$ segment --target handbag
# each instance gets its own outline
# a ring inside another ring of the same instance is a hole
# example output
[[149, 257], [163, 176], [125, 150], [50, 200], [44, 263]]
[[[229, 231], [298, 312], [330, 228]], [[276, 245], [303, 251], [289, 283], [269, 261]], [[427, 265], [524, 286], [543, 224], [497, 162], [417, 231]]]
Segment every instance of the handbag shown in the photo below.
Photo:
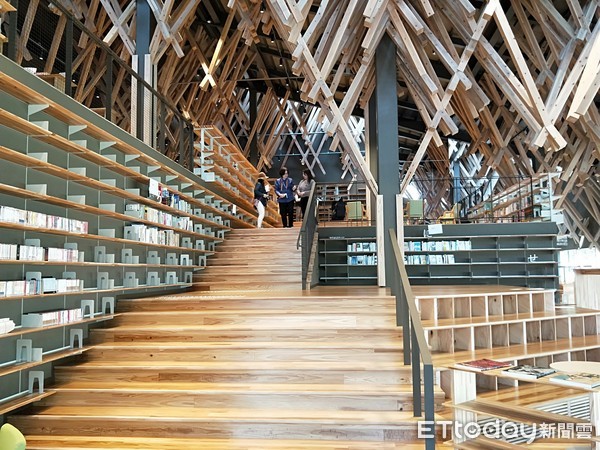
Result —
[[300, 201], [301, 200], [299, 195], [298, 194], [294, 194], [294, 198], [295, 202], [299, 203]]

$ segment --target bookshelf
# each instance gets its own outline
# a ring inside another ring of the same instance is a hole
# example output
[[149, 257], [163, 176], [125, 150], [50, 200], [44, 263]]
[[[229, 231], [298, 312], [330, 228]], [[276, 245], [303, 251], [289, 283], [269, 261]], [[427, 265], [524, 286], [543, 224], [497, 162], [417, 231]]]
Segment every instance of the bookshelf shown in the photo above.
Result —
[[351, 284], [372, 285], [377, 284], [377, 247], [374, 227], [332, 228], [326, 227], [319, 231], [319, 271], [321, 284]]
[[551, 289], [558, 289], [558, 247], [556, 242], [558, 230], [555, 224], [550, 222], [533, 222], [529, 223], [497, 224], [466, 224], [444, 225], [442, 235], [427, 235], [427, 226], [405, 226], [404, 247], [404, 256], [408, 274], [412, 284], [447, 284], [451, 279], [453, 284], [504, 284]]
[[[39, 386], [52, 375], [52, 362], [82, 354], [87, 348], [84, 344], [89, 328], [114, 317], [115, 301], [120, 295], [180, 291], [191, 285], [194, 272], [203, 268], [207, 259], [232, 227], [252, 227], [254, 212], [236, 204], [236, 197], [227, 189], [210, 185], [76, 102], [0, 56], [0, 127], [3, 137], [0, 153], [3, 175], [0, 186], [0, 317], [16, 324], [15, 330], [0, 335], [0, 409], [3, 413], [44, 396], [30, 392], [31, 384]], [[55, 315], [60, 319], [51, 323], [44, 319]]]
[[[207, 126], [194, 129], [199, 136], [199, 140], [195, 145], [196, 153], [195, 162], [197, 166], [194, 172], [204, 180], [229, 191], [237, 197], [237, 204], [242, 206], [248, 211], [253, 211], [254, 187], [258, 179], [259, 172], [247, 159], [238, 148], [227, 139], [220, 130], [213, 126]], [[273, 197], [267, 204], [265, 218], [263, 222], [266, 226], [278, 227], [280, 223], [277, 203]]]
[[316, 194], [319, 198], [318, 211], [318, 220], [321, 222], [328, 222], [332, 220], [332, 206], [338, 198], [342, 198], [346, 204], [349, 202], [360, 201], [363, 206], [366, 205], [366, 186], [363, 184], [357, 183], [348, 190], [349, 183], [317, 183]]

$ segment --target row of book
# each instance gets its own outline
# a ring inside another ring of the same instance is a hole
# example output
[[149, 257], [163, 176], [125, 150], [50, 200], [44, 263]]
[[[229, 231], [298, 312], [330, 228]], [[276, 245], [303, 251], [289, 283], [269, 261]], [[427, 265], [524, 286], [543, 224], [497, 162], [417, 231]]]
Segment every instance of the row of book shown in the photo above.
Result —
[[440, 251], [471, 250], [472, 248], [471, 240], [459, 240], [447, 241], [404, 241], [404, 251]]
[[125, 210], [125, 214], [133, 218], [142, 219], [162, 225], [178, 228], [183, 230], [192, 231], [194, 225], [190, 217], [179, 217], [164, 211], [159, 210], [140, 204], [134, 203], [126, 205]]
[[0, 260], [12, 260], [35, 261], [71, 262], [77, 262], [79, 259], [79, 254], [78, 250], [71, 249], [51, 248], [52, 247], [46, 248], [41, 247], [15, 244], [6, 244], [0, 243]]
[[23, 210], [6, 206], [0, 206], [0, 222], [14, 223], [34, 227], [45, 228], [65, 231], [77, 234], [88, 234], [88, 222], [56, 216], [46, 214], [32, 211]]
[[51, 277], [47, 278], [26, 280], [4, 281], [0, 281], [0, 298], [5, 297], [24, 296], [51, 293], [58, 293], [77, 292], [83, 290], [83, 280], [73, 279], [58, 279]]
[[53, 311], [34, 313], [24, 314], [22, 317], [22, 323], [26, 326], [29, 324], [36, 324], [33, 326], [40, 327], [49, 326], [69, 323], [83, 320], [83, 312], [81, 308], [70, 309]]
[[8, 318], [0, 318], [0, 335], [10, 333], [15, 328], [15, 324], [14, 321], [13, 321]]
[[347, 246], [347, 251], [350, 252], [370, 251], [369, 252], [377, 251], [376, 242], [359, 242], [355, 243], [349, 243]]
[[371, 255], [360, 255], [348, 256], [347, 263], [349, 265], [376, 265], [377, 263], [377, 256], [378, 255], [375, 254]]
[[157, 228], [147, 226], [143, 224], [133, 224], [124, 226], [124, 238], [127, 239], [140, 242], [180, 247], [180, 236], [172, 230], [161, 230]]
[[557, 374], [547, 379], [551, 382], [561, 385], [572, 387], [592, 389], [600, 386], [600, 375], [592, 373], [586, 373], [582, 372], [574, 373], [557, 373], [553, 368], [542, 367], [527, 365], [514, 365], [510, 363], [486, 359], [480, 359], [455, 364], [458, 367], [462, 367], [474, 371], [479, 372], [502, 369], [502, 375], [519, 379], [528, 380], [533, 380], [555, 374]]
[[429, 264], [432, 265], [451, 264], [455, 264], [455, 256], [452, 254], [440, 254], [436, 255], [405, 255], [405, 263], [411, 265], [425, 265]]

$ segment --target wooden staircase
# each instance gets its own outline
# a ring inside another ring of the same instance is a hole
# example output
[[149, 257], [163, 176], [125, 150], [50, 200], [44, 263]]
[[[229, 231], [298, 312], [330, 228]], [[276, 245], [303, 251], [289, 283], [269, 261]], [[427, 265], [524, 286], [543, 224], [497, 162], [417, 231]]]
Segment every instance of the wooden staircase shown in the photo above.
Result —
[[255, 229], [234, 230], [227, 234], [227, 239], [217, 247], [216, 254], [209, 259], [208, 266], [194, 277], [195, 290], [274, 290], [301, 289], [301, 272], [302, 268], [301, 251], [296, 248], [296, 243], [299, 228], [263, 228]]
[[[55, 393], [37, 404], [27, 415], [15, 415], [8, 419], [26, 434], [29, 449], [117, 449], [296, 450], [352, 450], [423, 449], [423, 443], [417, 440], [417, 419], [413, 417], [410, 367], [403, 366], [401, 332], [395, 325], [395, 301], [384, 288], [320, 288], [307, 292], [290, 288], [299, 285], [299, 257], [295, 253], [295, 232], [279, 229], [234, 232], [199, 279], [199, 290], [186, 294], [118, 301], [119, 316], [107, 328], [94, 330], [89, 337], [95, 345], [79, 364], [55, 368]], [[230, 266], [237, 282], [234, 287], [219, 274], [225, 273]], [[270, 280], [268, 284], [253, 284], [257, 271]], [[444, 393], [438, 389], [436, 401], [439, 407], [444, 400]], [[278, 279], [270, 269], [283, 271]], [[287, 273], [297, 266], [298, 274]]]

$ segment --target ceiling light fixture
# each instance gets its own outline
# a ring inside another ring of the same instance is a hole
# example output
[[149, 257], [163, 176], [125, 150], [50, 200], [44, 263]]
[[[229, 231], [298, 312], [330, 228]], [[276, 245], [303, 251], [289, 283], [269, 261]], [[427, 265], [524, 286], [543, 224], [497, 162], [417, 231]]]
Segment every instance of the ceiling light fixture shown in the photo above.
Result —
[[279, 60], [279, 67], [282, 67], [283, 65], [283, 60], [281, 57]]
[[264, 1], [261, 1], [260, 10], [260, 12], [261, 14], [265, 12], [265, 5]]

